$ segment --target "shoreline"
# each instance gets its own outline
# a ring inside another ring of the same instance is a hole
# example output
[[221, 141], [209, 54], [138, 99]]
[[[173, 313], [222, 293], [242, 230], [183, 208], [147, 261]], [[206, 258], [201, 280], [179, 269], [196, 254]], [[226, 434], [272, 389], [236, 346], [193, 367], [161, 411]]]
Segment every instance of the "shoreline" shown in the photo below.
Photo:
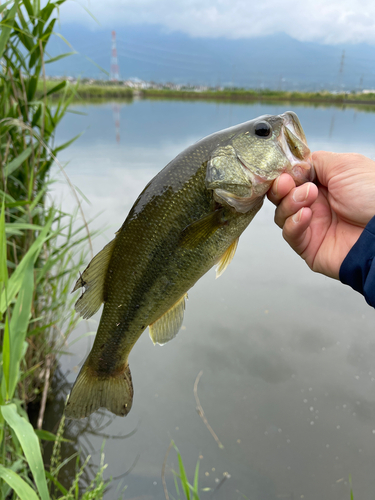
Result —
[[[180, 90], [170, 89], [134, 89], [117, 84], [91, 84], [66, 82], [65, 87], [61, 87], [52, 95], [56, 97], [69, 90], [76, 92], [75, 100], [91, 100], [126, 99], [169, 99], [192, 100], [203, 100], [225, 102], [267, 102], [284, 101], [316, 104], [341, 105], [354, 105], [375, 106], [375, 93], [361, 94], [333, 94], [326, 91], [320, 92], [298, 92], [286, 91], [229, 89], [219, 90], [196, 90], [184, 89]], [[45, 90], [49, 93], [55, 87], [61, 86], [64, 80], [47, 80]], [[38, 85], [38, 93], [43, 95], [44, 91], [43, 85]]]
[[265, 102], [269, 101], [273, 102], [277, 101], [300, 102], [323, 104], [352, 105], [350, 104], [375, 105], [375, 94], [363, 95], [364, 94], [345, 96], [347, 95], [337, 95], [322, 93], [311, 93], [280, 91], [269, 91], [259, 92], [251, 90], [237, 91], [207, 91], [197, 92], [186, 91], [156, 90], [153, 89], [141, 91], [139, 97], [146, 98], [165, 98], [178, 99], [201, 100], [211, 100], [237, 102], [246, 102], [250, 101]]

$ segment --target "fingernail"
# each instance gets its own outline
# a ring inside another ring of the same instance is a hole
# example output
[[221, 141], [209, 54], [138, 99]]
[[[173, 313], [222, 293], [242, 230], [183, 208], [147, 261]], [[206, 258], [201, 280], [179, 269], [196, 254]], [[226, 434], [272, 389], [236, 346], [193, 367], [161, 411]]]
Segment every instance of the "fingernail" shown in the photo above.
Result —
[[296, 223], [300, 222], [302, 216], [303, 208], [301, 208], [297, 213], [293, 215], [292, 219], [294, 223]]
[[271, 191], [271, 193], [275, 196], [277, 195], [277, 191], [279, 180], [280, 177], [278, 177], [273, 183]]
[[306, 200], [308, 196], [310, 187], [310, 184], [307, 184], [307, 188], [306, 186], [302, 186], [296, 189], [293, 194], [293, 200], [296, 202], [302, 202]]

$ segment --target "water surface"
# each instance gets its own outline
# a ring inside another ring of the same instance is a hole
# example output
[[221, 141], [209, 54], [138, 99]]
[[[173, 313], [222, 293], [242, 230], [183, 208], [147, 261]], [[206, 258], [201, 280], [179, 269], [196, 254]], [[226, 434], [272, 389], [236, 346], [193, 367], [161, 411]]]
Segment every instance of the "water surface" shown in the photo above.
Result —
[[[108, 476], [119, 477], [132, 467], [128, 475], [115, 481], [106, 498], [114, 500], [116, 486], [127, 486], [125, 499], [164, 499], [161, 472], [164, 456], [172, 438], [181, 452], [191, 480], [196, 462], [200, 458], [200, 484], [202, 488], [218, 488], [213, 498], [229, 500], [244, 498], [259, 500], [328, 498], [335, 500], [350, 498], [348, 476], [352, 476], [355, 498], [371, 498], [375, 489], [373, 466], [375, 458], [375, 314], [360, 295], [336, 281], [311, 272], [302, 260], [290, 250], [273, 221], [274, 207], [266, 200], [264, 207], [241, 237], [236, 256], [222, 277], [216, 281], [213, 269], [189, 292], [183, 328], [175, 339], [163, 347], [153, 346], [146, 331], [137, 343], [129, 359], [135, 391], [133, 408], [127, 418], [112, 417], [105, 410], [91, 419], [90, 429], [108, 424], [103, 432], [110, 436], [105, 445]], [[75, 107], [86, 115], [69, 114], [59, 128], [58, 142], [64, 142], [84, 129], [84, 134], [60, 156], [72, 181], [92, 203], [83, 205], [88, 220], [100, 213], [91, 226], [106, 229], [94, 241], [94, 252], [99, 251], [121, 225], [138, 195], [148, 181], [184, 148], [210, 133], [264, 114], [280, 114], [288, 109], [283, 105], [241, 104], [141, 100], [119, 106], [120, 127], [115, 127], [116, 109], [113, 103]], [[375, 158], [375, 114], [347, 108], [292, 106], [301, 119], [311, 150], [356, 151]], [[61, 365], [69, 382], [74, 382], [79, 367], [89, 350], [93, 337], [86, 337], [70, 347], [72, 355], [62, 357]], [[209, 423], [225, 447], [220, 449], [197, 412], [193, 390], [195, 379], [202, 369], [198, 395]], [[86, 449], [91, 447], [94, 462], [99, 463], [103, 437], [86, 432], [79, 439]], [[69, 211], [74, 206], [67, 186], [58, 182], [54, 194]], [[171, 468], [177, 469], [176, 453], [172, 450], [167, 460], [166, 479], [170, 493], [175, 496]], [[71, 340], [90, 330], [95, 330], [100, 316], [100, 312], [87, 322], [82, 322]], [[80, 433], [80, 425], [70, 422], [72, 432]], [[135, 433], [126, 439], [119, 439], [135, 429]], [[202, 492], [202, 500], [212, 494]], [[222, 482], [225, 472], [231, 477]]]

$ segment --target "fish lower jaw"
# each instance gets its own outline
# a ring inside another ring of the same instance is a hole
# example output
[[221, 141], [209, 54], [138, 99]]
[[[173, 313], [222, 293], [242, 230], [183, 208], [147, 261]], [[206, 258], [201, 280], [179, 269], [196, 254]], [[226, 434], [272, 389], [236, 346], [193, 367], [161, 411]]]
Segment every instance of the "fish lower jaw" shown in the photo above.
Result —
[[293, 145], [293, 141], [287, 139], [285, 130], [283, 128], [278, 139], [281, 148], [289, 164], [286, 169], [285, 172], [291, 175], [295, 181], [297, 186], [306, 182], [313, 182], [316, 178], [315, 170], [313, 165], [311, 152], [305, 142], [303, 142], [303, 137], [299, 137], [294, 127], [289, 123], [284, 124], [290, 132], [294, 135], [294, 139], [300, 147], [294, 149], [299, 152], [297, 157], [291, 149], [290, 145]]
[[309, 157], [303, 160], [295, 159], [292, 161], [290, 161], [290, 166], [286, 169], [286, 173], [292, 176], [297, 186], [298, 186], [306, 182], [314, 182], [316, 179], [316, 175], [314, 167], [312, 162], [311, 155]]

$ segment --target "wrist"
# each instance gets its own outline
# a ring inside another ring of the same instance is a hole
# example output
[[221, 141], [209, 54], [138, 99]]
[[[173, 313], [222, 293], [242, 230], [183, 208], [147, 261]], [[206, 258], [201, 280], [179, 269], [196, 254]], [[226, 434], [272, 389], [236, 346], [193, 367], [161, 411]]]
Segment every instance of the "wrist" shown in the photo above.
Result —
[[339, 277], [341, 282], [350, 286], [363, 295], [368, 303], [375, 307], [375, 220], [374, 216], [367, 225], [360, 236], [343, 261], [339, 273]]

